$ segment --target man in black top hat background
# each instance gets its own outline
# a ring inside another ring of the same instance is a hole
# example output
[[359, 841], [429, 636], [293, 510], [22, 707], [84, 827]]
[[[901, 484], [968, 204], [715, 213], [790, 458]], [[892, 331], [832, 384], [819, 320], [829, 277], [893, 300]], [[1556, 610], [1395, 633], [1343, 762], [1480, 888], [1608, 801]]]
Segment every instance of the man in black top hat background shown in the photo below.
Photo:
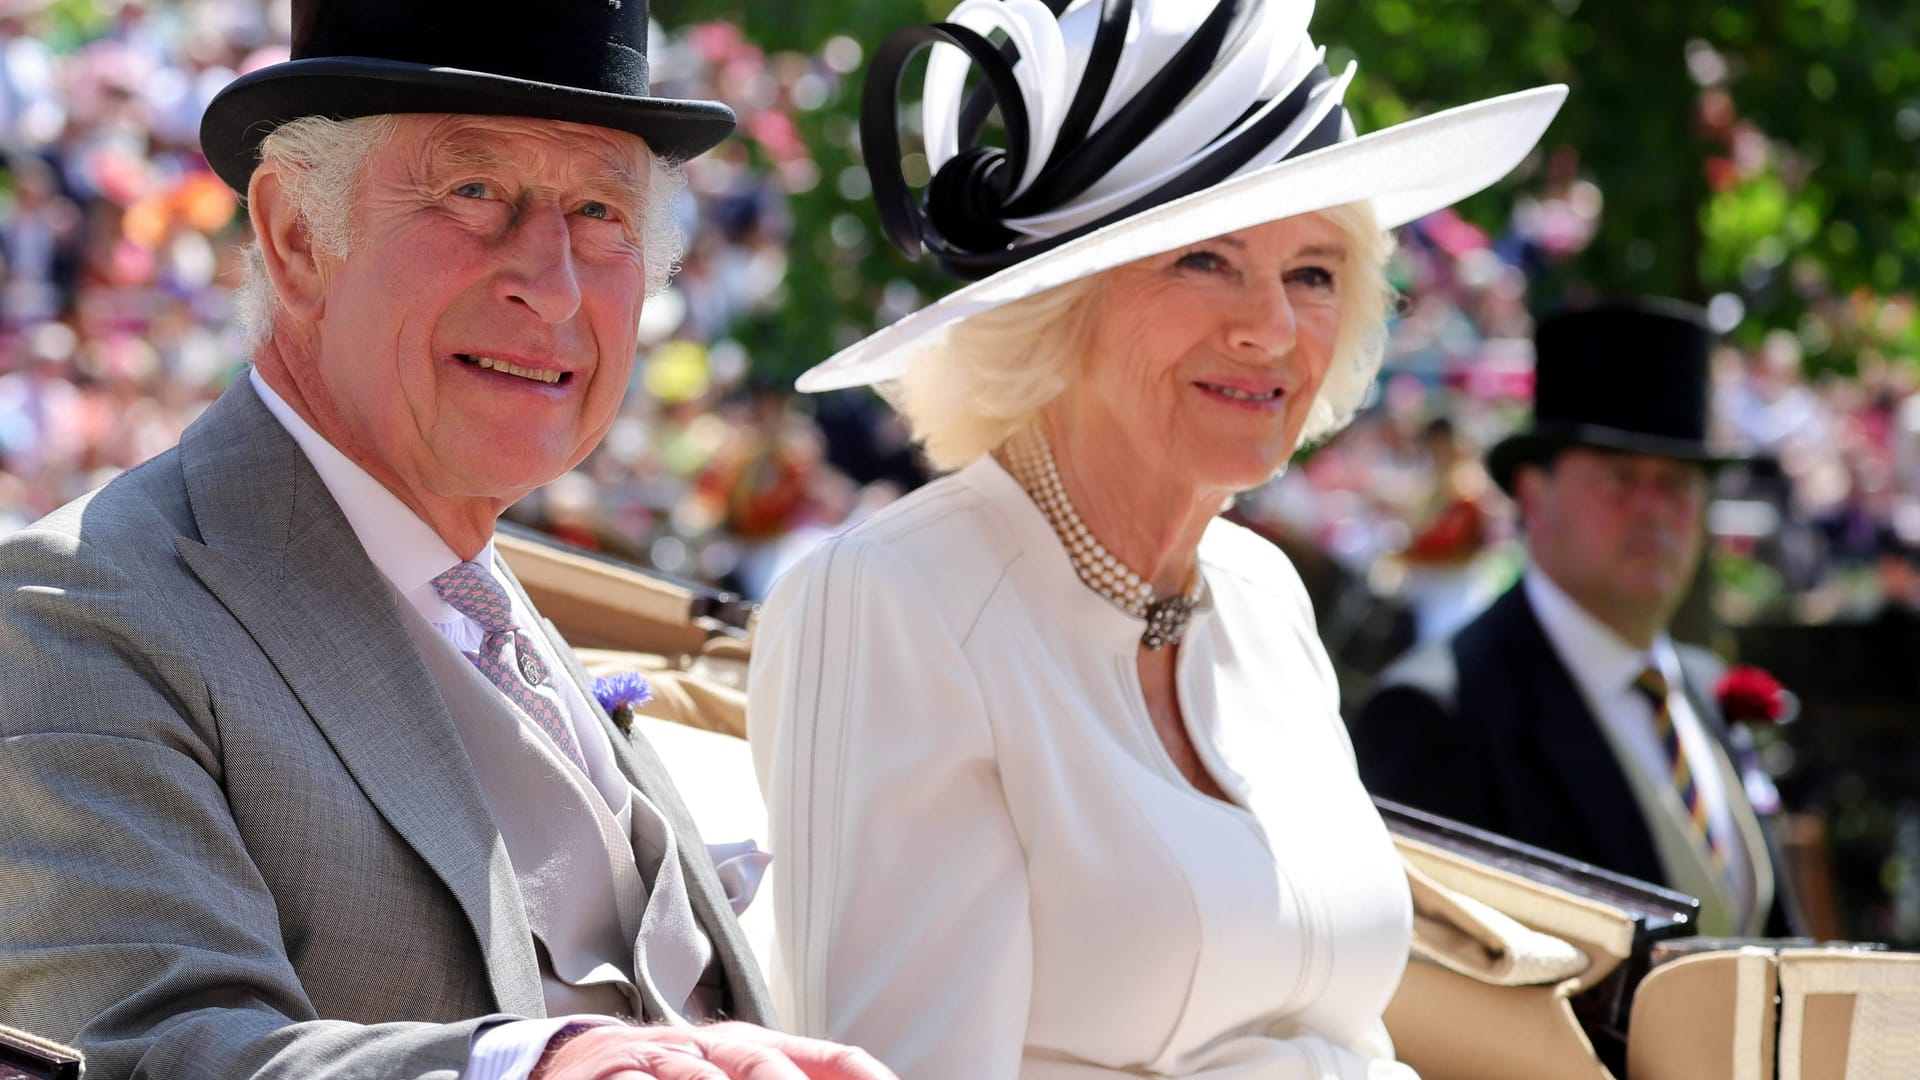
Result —
[[1785, 934], [1790, 928], [1788, 893], [1764, 815], [1777, 807], [1751, 802], [1735, 745], [1713, 697], [1723, 664], [1707, 650], [1674, 642], [1667, 631], [1701, 561], [1709, 472], [1720, 463], [1707, 441], [1709, 331], [1699, 310], [1672, 302], [1648, 301], [1559, 314], [1538, 326], [1534, 419], [1489, 452], [1488, 471], [1519, 506], [1529, 559], [1523, 580], [1449, 640], [1424, 645], [1388, 669], [1350, 725], [1363, 781], [1373, 793], [1642, 879], [1666, 884], [1701, 899], [1703, 934]]
[[506, 506], [582, 461], [614, 420], [635, 359], [639, 311], [676, 256], [667, 213], [677, 160], [706, 150], [732, 130], [725, 105], [648, 95], [645, 1], [526, 4], [295, 0], [294, 59], [237, 79], [208, 108], [202, 138], [212, 168], [246, 198], [256, 240], [249, 286], [253, 367], [166, 452], [0, 544], [0, 1021], [83, 1047], [94, 1077], [797, 1077], [876, 1080], [890, 1075], [855, 1050], [775, 1034], [765, 989], [719, 873], [657, 756], [598, 707], [575, 658], [492, 554], [493, 521]]

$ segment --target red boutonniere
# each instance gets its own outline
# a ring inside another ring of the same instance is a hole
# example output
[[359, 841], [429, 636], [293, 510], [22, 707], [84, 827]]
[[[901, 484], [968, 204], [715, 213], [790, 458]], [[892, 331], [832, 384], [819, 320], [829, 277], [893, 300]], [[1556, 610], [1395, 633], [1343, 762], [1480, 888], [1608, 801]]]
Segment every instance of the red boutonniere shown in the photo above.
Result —
[[1743, 723], [1757, 727], [1783, 724], [1792, 721], [1796, 703], [1792, 694], [1767, 672], [1755, 666], [1739, 665], [1728, 669], [1716, 685], [1715, 695], [1723, 716], [1730, 723]]

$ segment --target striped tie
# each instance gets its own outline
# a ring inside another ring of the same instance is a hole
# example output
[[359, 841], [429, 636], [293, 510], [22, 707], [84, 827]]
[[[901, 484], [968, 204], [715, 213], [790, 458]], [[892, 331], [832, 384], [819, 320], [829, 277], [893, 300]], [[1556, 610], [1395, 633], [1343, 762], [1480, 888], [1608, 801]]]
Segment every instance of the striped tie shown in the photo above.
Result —
[[1708, 807], [1690, 768], [1668, 705], [1669, 685], [1662, 672], [1650, 667], [1635, 679], [1634, 688], [1646, 696], [1651, 707], [1654, 730], [1660, 740], [1670, 767], [1670, 779], [1686, 811], [1694, 839], [1710, 856], [1714, 869], [1724, 877], [1728, 866], [1728, 855], [1724, 838], [1711, 827]]

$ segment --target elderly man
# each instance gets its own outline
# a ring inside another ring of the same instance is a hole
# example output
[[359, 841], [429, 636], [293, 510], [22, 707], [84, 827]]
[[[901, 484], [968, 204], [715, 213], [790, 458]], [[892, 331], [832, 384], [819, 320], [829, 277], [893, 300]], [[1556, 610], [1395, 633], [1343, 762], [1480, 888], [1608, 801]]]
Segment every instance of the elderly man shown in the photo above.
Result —
[[0, 1021], [80, 1043], [96, 1077], [805, 1077], [871, 1080], [888, 1075], [859, 1052], [773, 1033], [763, 985], [710, 858], [657, 758], [595, 706], [578, 665], [493, 555], [492, 529], [503, 508], [582, 461], [610, 426], [629, 380], [643, 298], [670, 270], [672, 160], [703, 151], [732, 129], [724, 105], [648, 97], [645, 0], [528, 5], [318, 1], [295, 4], [295, 60], [237, 80], [208, 110], [202, 139], [213, 167], [246, 197], [254, 232], [255, 365], [167, 452], [0, 545]]
[[1771, 791], [1764, 776], [1743, 777], [1730, 735], [1712, 696], [1723, 665], [1705, 650], [1675, 643], [1666, 632], [1700, 561], [1708, 470], [1718, 463], [1706, 442], [1709, 333], [1700, 312], [1683, 305], [1650, 301], [1563, 314], [1543, 321], [1538, 331], [1534, 424], [1493, 448], [1487, 464], [1496, 482], [1518, 501], [1530, 557], [1524, 580], [1451, 639], [1420, 648], [1388, 670], [1351, 726], [1363, 781], [1375, 793], [1642, 879], [1668, 884], [1701, 900], [1704, 934], [1788, 933], [1788, 896], [1766, 825], [1744, 786]]

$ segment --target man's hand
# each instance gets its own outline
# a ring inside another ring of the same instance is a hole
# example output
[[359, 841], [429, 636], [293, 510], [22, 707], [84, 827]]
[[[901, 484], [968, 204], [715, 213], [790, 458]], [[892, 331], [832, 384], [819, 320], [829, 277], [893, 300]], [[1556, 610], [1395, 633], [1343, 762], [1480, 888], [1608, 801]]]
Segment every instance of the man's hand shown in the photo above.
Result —
[[789, 1035], [741, 1022], [695, 1027], [605, 1025], [584, 1031], [553, 1051], [533, 1073], [530, 1080], [896, 1080], [895, 1075], [861, 1049]]

